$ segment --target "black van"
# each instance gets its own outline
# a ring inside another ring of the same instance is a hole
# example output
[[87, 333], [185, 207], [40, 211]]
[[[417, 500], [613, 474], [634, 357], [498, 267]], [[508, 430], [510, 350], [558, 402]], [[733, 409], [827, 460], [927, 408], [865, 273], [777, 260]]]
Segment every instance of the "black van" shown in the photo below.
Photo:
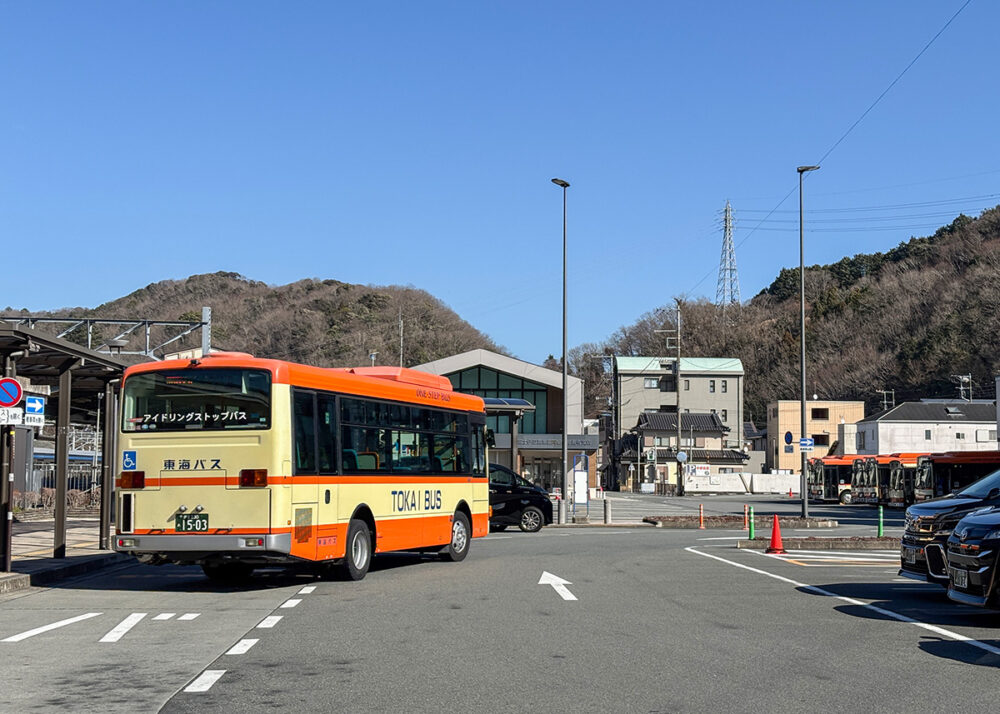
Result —
[[901, 576], [939, 584], [945, 587], [949, 584], [948, 560], [946, 552], [949, 537], [960, 520], [971, 512], [990, 506], [1000, 506], [1000, 471], [996, 471], [957, 492], [912, 505], [906, 509], [904, 533], [901, 540]]
[[948, 597], [959, 603], [1000, 610], [1000, 599], [997, 592], [997, 552], [1000, 547], [1000, 507], [995, 506], [973, 512], [960, 521], [947, 541], [947, 552], [950, 580], [948, 590]]
[[507, 467], [497, 464], [489, 463], [489, 476], [490, 502], [492, 513], [489, 523], [492, 530], [501, 531], [511, 525], [519, 526], [523, 532], [536, 532], [544, 526], [552, 523], [553, 507], [547, 493], [543, 488], [535, 486]]

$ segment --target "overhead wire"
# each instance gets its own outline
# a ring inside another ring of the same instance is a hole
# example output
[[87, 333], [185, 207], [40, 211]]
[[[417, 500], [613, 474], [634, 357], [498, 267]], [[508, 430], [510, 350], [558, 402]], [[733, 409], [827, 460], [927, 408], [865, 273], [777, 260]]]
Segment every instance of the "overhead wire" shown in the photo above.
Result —
[[[947, 21], [885, 89], [817, 161], [815, 165], [821, 165], [854, 130], [881, 101], [944, 32], [973, 0], [967, 0]], [[764, 217], [761, 222], [767, 219], [780, 208], [790, 196], [794, 194], [798, 186], [797, 182]], [[755, 226], [751, 231], [738, 242], [736, 247], [740, 247], [753, 236], [757, 229]], [[692, 292], [711, 276], [714, 271], [710, 271], [689, 290]]]

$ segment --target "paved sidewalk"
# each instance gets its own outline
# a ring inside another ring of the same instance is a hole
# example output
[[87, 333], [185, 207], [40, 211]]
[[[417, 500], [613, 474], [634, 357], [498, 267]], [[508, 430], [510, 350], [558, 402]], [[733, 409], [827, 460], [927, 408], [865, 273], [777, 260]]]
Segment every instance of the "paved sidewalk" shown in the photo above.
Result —
[[53, 558], [54, 519], [50, 519], [14, 524], [12, 543], [13, 556], [11, 573], [0, 572], [0, 593], [27, 588], [33, 585], [43, 585], [59, 579], [85, 573], [124, 559], [127, 557], [109, 550], [99, 550], [99, 520], [95, 518], [72, 518], [67, 520], [66, 531], [66, 558]]

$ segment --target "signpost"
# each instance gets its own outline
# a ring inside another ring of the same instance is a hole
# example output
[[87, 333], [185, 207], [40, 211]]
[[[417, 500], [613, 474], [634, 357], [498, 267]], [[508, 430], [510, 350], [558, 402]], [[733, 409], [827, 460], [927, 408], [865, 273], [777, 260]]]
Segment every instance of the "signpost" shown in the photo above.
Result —
[[810, 452], [814, 450], [814, 438], [806, 438], [804, 437], [799, 439], [799, 447], [802, 452]]

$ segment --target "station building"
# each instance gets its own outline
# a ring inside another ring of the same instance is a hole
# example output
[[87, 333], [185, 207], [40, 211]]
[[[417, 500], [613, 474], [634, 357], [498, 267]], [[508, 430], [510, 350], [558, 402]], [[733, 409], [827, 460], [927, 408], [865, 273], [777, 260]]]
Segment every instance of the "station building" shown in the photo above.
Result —
[[491, 461], [509, 467], [551, 492], [561, 487], [562, 432], [564, 420], [567, 426], [569, 468], [586, 469], [590, 487], [597, 487], [597, 452], [600, 440], [596, 433], [586, 434], [584, 427], [584, 381], [571, 375], [567, 377], [568, 411], [563, 415], [562, 372], [482, 349], [477, 349], [415, 366], [419, 370], [448, 377], [456, 391], [472, 394], [491, 400], [525, 400], [533, 409], [495, 404], [487, 405], [488, 425], [496, 435], [496, 447], [491, 452]]

